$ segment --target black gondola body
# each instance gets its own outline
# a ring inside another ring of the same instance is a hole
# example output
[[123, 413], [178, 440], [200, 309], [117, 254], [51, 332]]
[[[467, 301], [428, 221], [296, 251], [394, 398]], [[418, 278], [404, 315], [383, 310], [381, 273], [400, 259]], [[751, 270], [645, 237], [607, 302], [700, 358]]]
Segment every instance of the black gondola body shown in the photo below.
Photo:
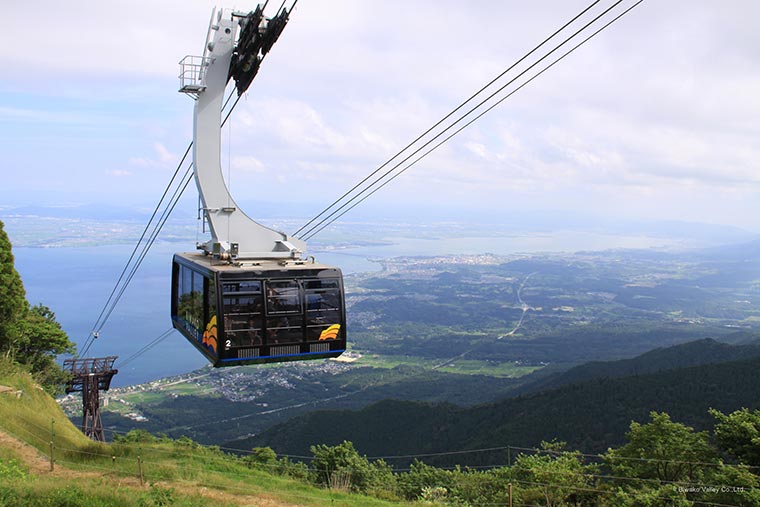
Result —
[[214, 367], [336, 357], [346, 350], [346, 335], [344, 294], [341, 270], [336, 268], [309, 262], [284, 267], [278, 261], [263, 261], [250, 264], [237, 265], [221, 262], [203, 254], [179, 253], [173, 258], [171, 314], [173, 326], [212, 362]]

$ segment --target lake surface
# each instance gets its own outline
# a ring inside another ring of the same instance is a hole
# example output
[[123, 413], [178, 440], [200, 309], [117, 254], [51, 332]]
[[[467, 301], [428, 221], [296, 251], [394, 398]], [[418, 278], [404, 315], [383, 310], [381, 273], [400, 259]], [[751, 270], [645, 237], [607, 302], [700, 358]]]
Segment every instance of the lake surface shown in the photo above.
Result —
[[[120, 372], [114, 377], [113, 386], [131, 385], [189, 371], [207, 364], [206, 360], [176, 332], [137, 359], [122, 365], [124, 361], [171, 327], [169, 302], [170, 294], [171, 259], [174, 252], [189, 250], [187, 243], [157, 242], [151, 250], [87, 356], [120, 356], [116, 364]], [[135, 245], [110, 245], [96, 247], [14, 248], [16, 267], [22, 277], [30, 304], [42, 303], [50, 307], [72, 340], [81, 347], [89, 337], [93, 326]], [[371, 259], [405, 256], [426, 256], [491, 253], [499, 255], [539, 252], [566, 252], [625, 248], [674, 247], [680, 244], [662, 237], [627, 236], [571, 231], [560, 231], [552, 233], [528, 234], [514, 236], [417, 238], [403, 237], [378, 238], [385, 243], [314, 253], [320, 262], [341, 267], [345, 274], [380, 270], [379, 264]]]

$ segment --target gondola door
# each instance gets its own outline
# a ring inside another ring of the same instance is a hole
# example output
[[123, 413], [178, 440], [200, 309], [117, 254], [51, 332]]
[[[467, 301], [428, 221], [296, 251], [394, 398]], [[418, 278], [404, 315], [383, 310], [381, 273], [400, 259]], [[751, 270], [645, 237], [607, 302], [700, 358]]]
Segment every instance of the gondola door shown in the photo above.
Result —
[[276, 279], [265, 281], [265, 287], [266, 343], [269, 347], [269, 356], [278, 356], [299, 354], [303, 351], [301, 346], [304, 342], [302, 287], [297, 279]]

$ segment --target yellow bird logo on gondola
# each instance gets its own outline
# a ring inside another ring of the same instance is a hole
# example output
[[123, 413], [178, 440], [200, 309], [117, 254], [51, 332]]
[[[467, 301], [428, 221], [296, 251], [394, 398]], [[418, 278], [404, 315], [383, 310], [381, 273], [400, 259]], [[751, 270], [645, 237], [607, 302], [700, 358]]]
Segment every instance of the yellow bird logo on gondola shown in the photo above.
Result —
[[210, 320], [206, 327], [206, 330], [203, 334], [202, 342], [207, 348], [216, 353], [217, 349], [217, 320], [215, 314]]
[[326, 329], [321, 332], [319, 339], [320, 341], [324, 340], [337, 339], [341, 326], [339, 324], [335, 324], [330, 326]]

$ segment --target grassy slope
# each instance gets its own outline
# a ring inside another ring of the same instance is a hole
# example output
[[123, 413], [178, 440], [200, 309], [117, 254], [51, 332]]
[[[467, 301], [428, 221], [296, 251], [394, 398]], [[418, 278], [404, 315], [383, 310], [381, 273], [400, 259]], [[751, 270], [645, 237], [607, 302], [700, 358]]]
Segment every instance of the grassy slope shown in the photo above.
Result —
[[23, 372], [3, 359], [0, 359], [0, 385], [22, 392], [20, 398], [13, 392], [0, 393], [0, 429], [13, 436], [44, 452], [49, 452], [49, 446], [54, 428], [56, 445], [63, 448], [79, 448], [93, 443], [74, 427], [60, 409], [56, 401], [35, 384], [29, 375]]
[[[13, 388], [0, 394], [0, 460], [7, 464], [10, 459], [18, 462], [25, 477], [0, 477], [0, 506], [25, 506], [48, 505], [52, 498], [60, 505], [109, 505], [113, 506], [176, 505], [180, 506], [255, 505], [274, 507], [293, 505], [315, 506], [340, 505], [379, 507], [398, 504], [361, 496], [318, 489], [303, 482], [248, 467], [241, 461], [216, 449], [199, 446], [189, 441], [181, 442], [165, 440], [124, 444], [98, 444], [87, 439], [68, 420], [56, 402], [36, 385], [30, 376], [0, 359], [0, 385]], [[48, 456], [51, 437], [55, 442], [55, 472], [49, 472]], [[139, 485], [138, 462], [142, 463], [145, 485]]]

